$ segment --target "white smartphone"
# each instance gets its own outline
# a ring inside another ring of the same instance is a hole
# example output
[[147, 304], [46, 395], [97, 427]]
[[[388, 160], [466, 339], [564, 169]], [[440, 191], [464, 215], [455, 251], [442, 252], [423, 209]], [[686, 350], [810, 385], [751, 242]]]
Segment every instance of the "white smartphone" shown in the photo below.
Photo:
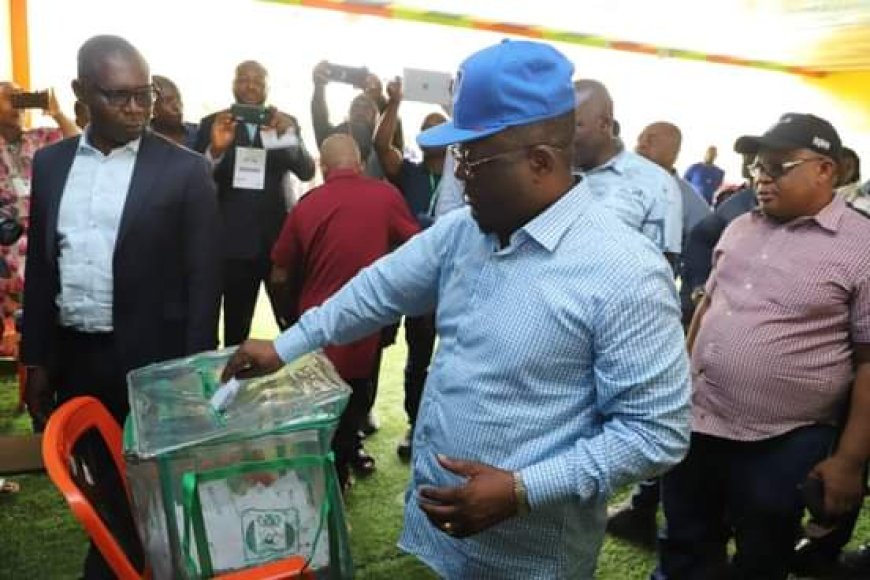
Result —
[[409, 68], [404, 68], [402, 80], [403, 92], [405, 100], [448, 106], [451, 102], [451, 94], [452, 74], [443, 72]]

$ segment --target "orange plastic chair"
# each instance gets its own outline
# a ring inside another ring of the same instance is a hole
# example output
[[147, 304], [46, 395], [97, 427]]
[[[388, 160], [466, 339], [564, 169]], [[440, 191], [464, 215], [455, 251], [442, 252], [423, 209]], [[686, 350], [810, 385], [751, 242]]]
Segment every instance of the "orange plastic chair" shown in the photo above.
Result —
[[42, 441], [42, 456], [48, 475], [64, 496], [71, 509], [115, 574], [122, 580], [150, 578], [150, 572], [146, 569], [144, 575], [136, 569], [112, 532], [105, 523], [73, 477], [71, 465], [73, 449], [86, 433], [96, 429], [109, 451], [112, 459], [125, 486], [128, 505], [130, 501], [129, 490], [126, 485], [126, 467], [122, 455], [122, 435], [120, 427], [100, 402], [92, 397], [78, 397], [65, 403], [50, 416]]
[[215, 576], [214, 580], [274, 580], [297, 579], [301, 580], [305, 579], [314, 578], [313, 573], [304, 572], [306, 562], [303, 556], [296, 556], [292, 556], [256, 567]]
[[[73, 512], [118, 578], [122, 580], [147, 579], [151, 577], [147, 565], [144, 574], [139, 572], [130, 560], [118, 541], [73, 478], [71, 472], [71, 461], [73, 448], [83, 435], [93, 429], [97, 430], [110, 452], [113, 461], [123, 482], [128, 504], [131, 499], [126, 477], [126, 467], [122, 453], [122, 433], [118, 425], [102, 404], [94, 397], [78, 397], [65, 403], [51, 415], [44, 434], [42, 444], [43, 461], [49, 476], [65, 497]], [[302, 556], [297, 555], [251, 568], [215, 576], [215, 580], [276, 580], [313, 578], [313, 573], [305, 570], [306, 562]]]

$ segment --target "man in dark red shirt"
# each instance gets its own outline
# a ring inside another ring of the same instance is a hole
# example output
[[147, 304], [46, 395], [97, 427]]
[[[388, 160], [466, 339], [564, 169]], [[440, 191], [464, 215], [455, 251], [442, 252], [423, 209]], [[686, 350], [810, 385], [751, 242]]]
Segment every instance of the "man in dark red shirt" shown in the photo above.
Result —
[[[284, 314], [291, 322], [308, 309], [322, 304], [360, 271], [421, 230], [398, 190], [387, 183], [362, 176], [363, 165], [358, 147], [350, 135], [336, 134], [323, 141], [320, 162], [326, 183], [308, 193], [289, 214], [272, 252], [273, 267], [271, 281], [285, 298]], [[349, 404], [341, 420], [333, 442], [340, 482], [344, 489], [349, 481], [349, 466], [353, 458], [365, 453], [356, 429], [367, 411], [372, 372], [381, 336], [377, 333], [346, 345], [327, 347], [325, 351], [340, 375], [353, 389]], [[372, 461], [368, 473], [375, 469]]]

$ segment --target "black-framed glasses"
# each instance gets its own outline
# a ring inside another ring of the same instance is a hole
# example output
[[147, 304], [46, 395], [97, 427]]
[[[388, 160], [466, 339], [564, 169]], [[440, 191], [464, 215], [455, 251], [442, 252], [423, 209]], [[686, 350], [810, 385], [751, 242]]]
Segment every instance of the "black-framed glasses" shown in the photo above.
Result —
[[159, 96], [159, 92], [154, 85], [150, 85], [140, 88], [131, 90], [123, 89], [105, 89], [97, 85], [93, 85], [94, 90], [105, 100], [108, 105], [118, 108], [122, 107], [133, 101], [137, 105], [141, 107], [148, 107], [152, 105], [155, 99]]
[[810, 157], [808, 158], [800, 158], [788, 161], [777, 162], [773, 162], [756, 158], [754, 162], [748, 167], [750, 174], [754, 179], [759, 179], [762, 173], [775, 180], [784, 176], [793, 169], [804, 163], [814, 161], [826, 161], [825, 157]]

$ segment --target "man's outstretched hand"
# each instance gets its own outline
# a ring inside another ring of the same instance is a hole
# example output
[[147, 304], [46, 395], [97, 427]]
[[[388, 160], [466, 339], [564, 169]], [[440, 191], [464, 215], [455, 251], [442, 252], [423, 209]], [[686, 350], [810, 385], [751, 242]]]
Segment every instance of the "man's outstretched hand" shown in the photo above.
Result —
[[281, 368], [284, 364], [274, 347], [272, 341], [252, 339], [242, 343], [231, 357], [221, 375], [221, 381], [226, 382], [232, 378], [246, 379], [258, 377], [270, 374]]

